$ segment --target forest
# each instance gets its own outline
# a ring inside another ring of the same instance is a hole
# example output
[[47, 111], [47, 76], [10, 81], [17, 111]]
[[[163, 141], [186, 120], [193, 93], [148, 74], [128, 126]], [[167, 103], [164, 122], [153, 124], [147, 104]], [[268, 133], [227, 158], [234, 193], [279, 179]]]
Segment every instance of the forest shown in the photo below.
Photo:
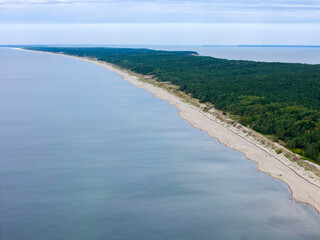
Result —
[[202, 102], [210, 102], [218, 109], [239, 116], [240, 123], [266, 135], [272, 135], [276, 141], [281, 141], [286, 147], [308, 159], [320, 163], [320, 65], [288, 63], [274, 63], [220, 59], [212, 57], [199, 56], [196, 52], [188, 51], [161, 51], [144, 49], [91, 47], [29, 47], [30, 50], [45, 51], [93, 58], [111, 63], [140, 74], [152, 75], [159, 81], [168, 81], [177, 86], [183, 91], [191, 94]]

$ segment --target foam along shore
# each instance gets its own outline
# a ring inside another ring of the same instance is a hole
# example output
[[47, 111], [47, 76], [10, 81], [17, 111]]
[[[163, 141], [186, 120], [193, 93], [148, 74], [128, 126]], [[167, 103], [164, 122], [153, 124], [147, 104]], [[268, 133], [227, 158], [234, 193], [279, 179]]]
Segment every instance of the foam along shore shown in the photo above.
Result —
[[[186, 120], [193, 126], [199, 129], [206, 131], [210, 137], [217, 138], [220, 142], [228, 147], [244, 153], [246, 158], [257, 163], [257, 169], [262, 172], [268, 173], [272, 177], [280, 180], [286, 183], [289, 187], [293, 198], [298, 202], [307, 204], [313, 207], [320, 213], [320, 179], [317, 175], [294, 162], [289, 160], [284, 154], [277, 154], [273, 148], [267, 146], [233, 125], [221, 120], [209, 112], [203, 110], [189, 103], [175, 95], [158, 86], [147, 81], [143, 81], [143, 76], [139, 76], [108, 63], [82, 57], [63, 55], [91, 62], [106, 68], [110, 71], [120, 74], [125, 80], [140, 88], [144, 89], [152, 93], [154, 96], [166, 101], [170, 104], [174, 105], [178, 110], [180, 116]], [[44, 53], [55, 54], [57, 53], [44, 52]]]

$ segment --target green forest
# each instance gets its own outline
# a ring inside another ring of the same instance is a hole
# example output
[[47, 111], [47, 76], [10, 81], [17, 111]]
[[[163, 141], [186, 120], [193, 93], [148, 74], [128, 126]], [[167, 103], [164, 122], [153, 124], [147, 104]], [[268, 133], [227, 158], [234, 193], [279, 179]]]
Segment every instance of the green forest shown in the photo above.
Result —
[[40, 51], [59, 52], [78, 56], [95, 58], [102, 61], [106, 61], [140, 74], [153, 75], [159, 81], [168, 81], [175, 85], [179, 86], [181, 90], [191, 94], [202, 102], [210, 102], [218, 109], [239, 116], [240, 123], [266, 135], [273, 135], [275, 139], [283, 141], [286, 147], [299, 154], [320, 163], [320, 65], [285, 63], [273, 63], [219, 59], [211, 57], [199, 56], [196, 52], [188, 51], [160, 51], [145, 49], [111, 48], [97, 47], [34, 47], [29, 49]]

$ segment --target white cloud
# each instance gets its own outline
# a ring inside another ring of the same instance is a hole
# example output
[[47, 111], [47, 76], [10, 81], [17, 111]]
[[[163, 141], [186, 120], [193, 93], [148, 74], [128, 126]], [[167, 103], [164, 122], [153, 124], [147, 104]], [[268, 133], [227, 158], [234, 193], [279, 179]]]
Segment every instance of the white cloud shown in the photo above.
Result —
[[57, 23], [61, 22], [70, 23], [101, 23], [124, 22], [266, 22], [320, 22], [320, 2], [315, 0], [307, 0], [303, 1], [291, 0], [217, 0], [213, 1], [205, 0], [170, 0], [80, 0], [0, 0], [0, 22], [5, 23], [37, 23], [41, 22], [50, 23]]
[[267, 7], [278, 8], [319, 8], [320, 6], [319, 1], [311, 1], [313, 0], [305, 1], [283, 0], [269, 0], [264, 1], [256, 0], [216, 0], [212, 1], [206, 0], [197, 0], [199, 1], [191, 0], [148, 0], [85, 0], [0, 0], [0, 4], [9, 6], [16, 5], [27, 5], [66, 4], [81, 4], [85, 3], [90, 4], [115, 4], [113, 5], [122, 4], [144, 4], [156, 6], [175, 6], [179, 5], [181, 7], [188, 6], [211, 7], [234, 8], [238, 7], [243, 8], [263, 8]]

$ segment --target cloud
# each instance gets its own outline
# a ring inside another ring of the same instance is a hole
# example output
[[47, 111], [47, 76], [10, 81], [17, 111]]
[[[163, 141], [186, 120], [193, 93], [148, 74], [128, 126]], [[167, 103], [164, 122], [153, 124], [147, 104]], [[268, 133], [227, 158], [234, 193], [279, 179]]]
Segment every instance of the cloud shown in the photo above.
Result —
[[199, 1], [191, 0], [0, 0], [0, 4], [5, 5], [31, 5], [56, 4], [76, 4], [89, 3], [94, 4], [98, 3], [102, 4], [107, 3], [114, 3], [112, 4], [121, 3], [134, 3], [138, 4], [141, 3], [146, 4], [151, 3], [156, 5], [159, 4], [163, 4], [167, 5], [174, 4], [180, 4], [187, 5], [191, 3], [195, 3], [203, 5], [211, 6], [234, 7], [240, 6], [251, 7], [277, 7], [300, 8], [320, 6], [319, 1], [315, 0], [298, 1], [296, 0], [268, 0], [264, 1], [256, 0], [213, 0], [197, 0]]
[[26, 5], [43, 4], [54, 4], [73, 3], [90, 2], [87, 0], [0, 0], [0, 4], [5, 5]]
[[202, 0], [194, 1], [188, 0], [121, 0], [0, 0], [0, 22], [5, 23], [37, 23], [41, 22], [50, 23], [103, 23], [126, 22], [262, 22], [266, 23], [271, 22], [301, 22], [320, 23], [320, 5], [319, 1], [313, 0], [267, 0], [263, 1], [259, 0], [214, 0], [216, 1]]
[[259, 44], [315, 44], [319, 42], [320, 16], [320, 0], [190, 0], [42, 0], [0, 0], [0, 32], [4, 33], [0, 40], [7, 43], [85, 43], [152, 44]]

